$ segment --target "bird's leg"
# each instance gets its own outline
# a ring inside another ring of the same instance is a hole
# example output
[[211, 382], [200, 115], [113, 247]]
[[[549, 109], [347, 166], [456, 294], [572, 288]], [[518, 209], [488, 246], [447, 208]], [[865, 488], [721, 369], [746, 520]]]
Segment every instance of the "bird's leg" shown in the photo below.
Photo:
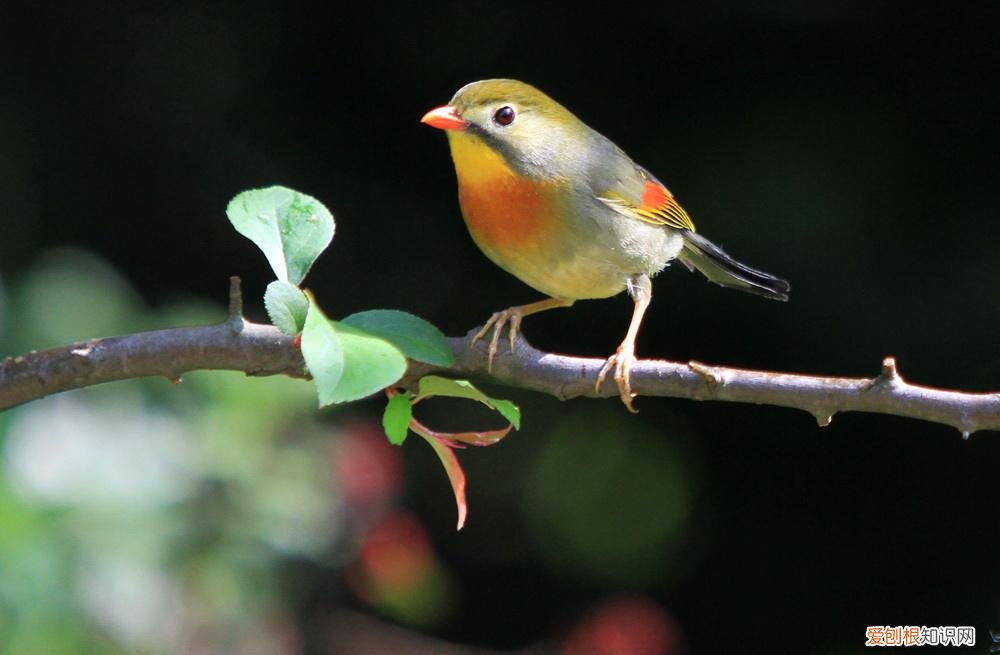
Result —
[[630, 381], [630, 369], [635, 360], [635, 341], [646, 310], [651, 302], [652, 292], [652, 285], [650, 279], [646, 274], [630, 276], [628, 287], [628, 291], [634, 302], [634, 308], [632, 318], [626, 336], [614, 354], [608, 358], [598, 375], [595, 386], [595, 391], [599, 391], [608, 372], [614, 367], [614, 379], [618, 386], [621, 399], [629, 411], [633, 413], [637, 412], [632, 403], [635, 394], [631, 392]]
[[472, 340], [473, 344], [488, 333], [492, 327], [493, 331], [488, 351], [488, 371], [492, 370], [492, 362], [497, 352], [500, 335], [505, 325], [509, 325], [509, 340], [512, 353], [523, 317], [550, 309], [571, 306], [575, 300], [551, 298], [525, 305], [513, 307], [494, 313]]

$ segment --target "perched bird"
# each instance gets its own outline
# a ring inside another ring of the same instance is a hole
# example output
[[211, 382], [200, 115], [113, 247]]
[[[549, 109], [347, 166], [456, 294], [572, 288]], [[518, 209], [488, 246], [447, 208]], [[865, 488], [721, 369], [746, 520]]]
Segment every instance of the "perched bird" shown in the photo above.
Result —
[[622, 401], [633, 412], [630, 369], [635, 360], [635, 340], [652, 295], [651, 277], [676, 257], [691, 270], [697, 269], [712, 282], [778, 300], [788, 300], [789, 283], [738, 262], [696, 231], [693, 222], [670, 191], [647, 170], [633, 162], [621, 149], [538, 89], [517, 80], [495, 79], [470, 83], [458, 91], [447, 105], [428, 111], [421, 122], [446, 131], [457, 176], [461, 211], [473, 240], [494, 263], [550, 298], [494, 313], [473, 341], [493, 330], [487, 357], [491, 367], [503, 327], [508, 324], [512, 350], [523, 317], [545, 310], [572, 305], [576, 300], [611, 297], [627, 289], [635, 304], [625, 339], [599, 372], [595, 385], [598, 390], [612, 367]]

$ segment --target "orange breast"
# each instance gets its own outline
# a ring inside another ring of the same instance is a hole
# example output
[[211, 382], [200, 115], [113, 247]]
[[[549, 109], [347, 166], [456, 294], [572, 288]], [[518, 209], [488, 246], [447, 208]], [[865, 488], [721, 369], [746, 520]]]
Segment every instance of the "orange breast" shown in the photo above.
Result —
[[514, 177], [493, 178], [488, 183], [475, 183], [459, 180], [459, 195], [462, 211], [469, 229], [477, 243], [486, 249], [500, 252], [512, 249], [523, 251], [541, 246], [553, 219], [551, 201], [548, 185], [536, 183], [530, 180], [521, 180]]
[[462, 133], [449, 133], [452, 152], [458, 179], [460, 205], [469, 230], [475, 241], [491, 259], [506, 267], [545, 248], [557, 218], [557, 198], [553, 184], [524, 178], [513, 171], [501, 156], [476, 137]]

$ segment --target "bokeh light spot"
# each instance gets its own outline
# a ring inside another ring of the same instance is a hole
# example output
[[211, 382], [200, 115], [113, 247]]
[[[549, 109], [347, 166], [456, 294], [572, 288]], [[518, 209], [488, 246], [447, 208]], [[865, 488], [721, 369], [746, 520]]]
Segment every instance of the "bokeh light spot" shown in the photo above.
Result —
[[689, 465], [674, 446], [669, 433], [657, 431], [629, 415], [617, 416], [611, 407], [587, 411], [578, 411], [557, 427], [531, 471], [527, 503], [529, 523], [542, 555], [564, 573], [581, 574], [606, 582], [640, 585], [656, 582], [671, 565], [671, 548], [683, 535], [691, 509], [693, 493]]

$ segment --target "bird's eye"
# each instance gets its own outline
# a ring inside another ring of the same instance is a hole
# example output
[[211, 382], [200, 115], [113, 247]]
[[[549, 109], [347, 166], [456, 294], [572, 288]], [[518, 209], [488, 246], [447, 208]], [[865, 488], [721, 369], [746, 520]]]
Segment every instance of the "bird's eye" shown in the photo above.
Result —
[[515, 120], [515, 110], [509, 106], [505, 106], [496, 110], [493, 116], [493, 121], [502, 126], [508, 126]]

